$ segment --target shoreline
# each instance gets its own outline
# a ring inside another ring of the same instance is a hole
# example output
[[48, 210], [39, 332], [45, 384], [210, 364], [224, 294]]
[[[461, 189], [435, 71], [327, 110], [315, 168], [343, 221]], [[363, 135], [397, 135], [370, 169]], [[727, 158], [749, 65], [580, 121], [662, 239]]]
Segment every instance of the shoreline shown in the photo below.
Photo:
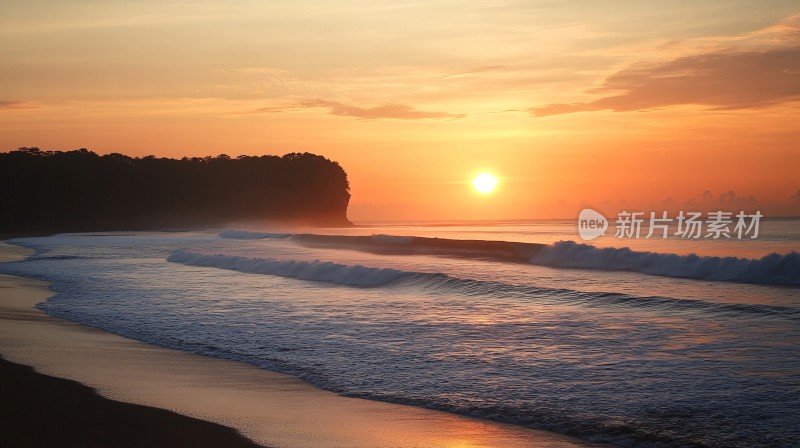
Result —
[[[576, 447], [601, 446], [558, 434], [412, 406], [345, 397], [318, 388], [294, 376], [266, 370], [247, 364], [158, 347], [50, 316], [33, 306], [53, 295], [45, 281], [0, 274], [0, 287], [4, 292], [0, 307], [0, 353], [7, 361], [32, 366], [38, 373], [76, 381], [95, 389], [98, 395], [118, 401], [168, 410], [187, 416], [230, 427], [259, 444], [286, 447], [534, 447]], [[0, 242], [0, 262], [23, 259], [31, 254], [32, 250]]]

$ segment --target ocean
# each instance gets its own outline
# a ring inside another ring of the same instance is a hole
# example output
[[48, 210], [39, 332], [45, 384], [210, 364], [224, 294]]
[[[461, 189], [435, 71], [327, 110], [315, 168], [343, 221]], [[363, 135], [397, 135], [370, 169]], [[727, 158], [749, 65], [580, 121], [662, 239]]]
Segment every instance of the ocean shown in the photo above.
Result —
[[800, 219], [773, 219], [762, 222], [758, 239], [615, 238], [612, 234], [582, 244], [574, 221], [523, 221], [444, 224], [422, 223], [360, 225], [349, 229], [256, 229], [237, 226], [189, 231], [85, 233], [14, 239], [11, 243], [35, 249], [36, 254], [21, 262], [0, 264], [0, 272], [50, 281], [55, 296], [38, 306], [49, 314], [164, 347], [250, 363], [263, 368], [297, 375], [317, 386], [349, 396], [421, 406], [553, 431], [622, 447], [800, 447]]

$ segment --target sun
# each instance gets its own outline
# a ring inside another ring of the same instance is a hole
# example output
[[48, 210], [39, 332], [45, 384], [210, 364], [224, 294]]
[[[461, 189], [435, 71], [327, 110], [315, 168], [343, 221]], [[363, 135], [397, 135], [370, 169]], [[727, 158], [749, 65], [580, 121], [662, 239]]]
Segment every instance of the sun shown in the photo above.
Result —
[[492, 175], [488, 173], [482, 173], [474, 178], [473, 183], [474, 188], [481, 194], [487, 194], [491, 192], [496, 188], [497, 184], [497, 179]]

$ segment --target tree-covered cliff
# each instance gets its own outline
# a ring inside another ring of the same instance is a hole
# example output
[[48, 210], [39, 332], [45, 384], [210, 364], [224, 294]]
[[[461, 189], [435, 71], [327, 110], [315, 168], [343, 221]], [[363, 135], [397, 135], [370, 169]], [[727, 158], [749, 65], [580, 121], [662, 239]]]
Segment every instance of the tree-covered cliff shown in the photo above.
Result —
[[172, 159], [152, 157], [134, 158], [115, 153], [101, 156], [85, 149], [64, 152], [40, 150], [36, 148], [22, 148], [0, 155], [0, 232], [123, 230], [222, 225], [232, 221], [272, 221], [327, 226], [349, 225], [346, 215], [350, 195], [347, 175], [338, 163], [310, 153], [292, 153], [282, 156], [240, 156], [235, 159], [223, 154], [215, 157]]

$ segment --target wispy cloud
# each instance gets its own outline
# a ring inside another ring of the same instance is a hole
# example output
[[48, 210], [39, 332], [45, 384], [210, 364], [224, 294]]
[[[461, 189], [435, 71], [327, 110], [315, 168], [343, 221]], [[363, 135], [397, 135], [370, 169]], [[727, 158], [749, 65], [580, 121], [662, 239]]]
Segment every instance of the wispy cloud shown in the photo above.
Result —
[[482, 66], [444, 75], [441, 77], [444, 78], [461, 77], [467, 75], [471, 75], [489, 72], [493, 72], [503, 70], [509, 67], [502, 65], [490, 65], [488, 66]]
[[[651, 109], [661, 107], [688, 104], [706, 105], [716, 109], [734, 109], [759, 108], [792, 101], [800, 100], [800, 13], [765, 29], [735, 37], [720, 39], [716, 46], [707, 40], [698, 45], [682, 44], [682, 50], [702, 48], [702, 52], [682, 56], [655, 63], [632, 66], [607, 77], [600, 87], [587, 91], [587, 93], [608, 95], [592, 101], [564, 104], [552, 104], [530, 108], [528, 112], [535, 116], [543, 116], [585, 111], [610, 110], [619, 112]], [[664, 51], [675, 52], [675, 45]]]
[[359, 107], [345, 104], [338, 102], [319, 99], [301, 101], [297, 107], [308, 108], [327, 108], [330, 114], [344, 116], [349, 116], [364, 119], [402, 119], [406, 120], [421, 119], [450, 118], [461, 118], [465, 115], [459, 114], [454, 114], [443, 112], [431, 112], [418, 110], [410, 106], [401, 104], [389, 104], [373, 107]]
[[21, 101], [0, 101], [0, 111], [4, 110], [8, 110], [27, 109], [40, 107], [29, 102]]

